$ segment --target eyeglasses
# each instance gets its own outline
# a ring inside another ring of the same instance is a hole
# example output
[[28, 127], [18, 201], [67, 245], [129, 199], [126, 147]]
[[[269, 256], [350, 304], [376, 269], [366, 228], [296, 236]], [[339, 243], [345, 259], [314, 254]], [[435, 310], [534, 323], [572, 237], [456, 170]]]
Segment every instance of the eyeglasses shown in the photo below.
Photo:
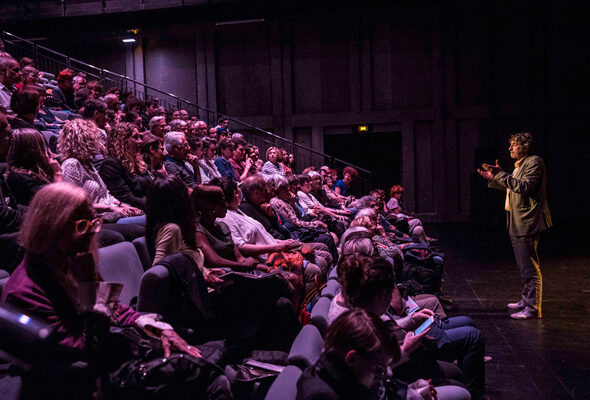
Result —
[[76, 233], [81, 235], [85, 234], [90, 231], [92, 233], [97, 233], [101, 230], [103, 223], [103, 218], [96, 218], [91, 221], [86, 219], [82, 219], [75, 222], [75, 229]]

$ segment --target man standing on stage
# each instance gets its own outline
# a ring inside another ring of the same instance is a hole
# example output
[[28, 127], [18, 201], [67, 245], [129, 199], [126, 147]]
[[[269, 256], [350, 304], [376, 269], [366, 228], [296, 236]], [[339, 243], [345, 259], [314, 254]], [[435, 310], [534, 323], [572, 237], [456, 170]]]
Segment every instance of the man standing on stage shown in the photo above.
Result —
[[487, 186], [506, 192], [505, 209], [507, 213], [507, 224], [512, 245], [514, 250], [516, 261], [520, 269], [524, 284], [520, 300], [515, 303], [508, 303], [507, 308], [518, 311], [510, 315], [514, 319], [524, 320], [535, 318], [541, 318], [542, 288], [542, 279], [537, 249], [539, 233], [552, 226], [551, 218], [546, 199], [546, 172], [545, 165], [541, 157], [532, 154], [533, 138], [530, 133], [517, 133], [511, 136], [509, 149], [511, 158], [516, 159], [514, 171], [510, 174], [502, 170], [497, 159], [495, 166], [484, 163], [478, 173], [489, 181]]

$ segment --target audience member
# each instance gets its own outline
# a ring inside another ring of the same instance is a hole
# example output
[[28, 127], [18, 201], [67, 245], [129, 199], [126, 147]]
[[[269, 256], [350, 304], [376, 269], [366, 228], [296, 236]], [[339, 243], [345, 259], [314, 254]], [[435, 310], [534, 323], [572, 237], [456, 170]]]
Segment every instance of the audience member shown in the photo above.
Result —
[[74, 93], [78, 92], [81, 88], [85, 88], [87, 84], [86, 78], [83, 76], [77, 75], [73, 77], [73, 87]]
[[21, 70], [26, 67], [30, 67], [29, 66], [34, 68], [34, 60], [30, 58], [26, 57], [22, 57], [19, 61], [19, 63]]
[[[99, 130], [93, 122], [79, 119], [67, 121], [60, 133], [58, 141], [58, 147], [62, 160], [63, 181], [75, 184], [83, 188], [102, 218], [108, 222], [115, 222], [123, 217], [130, 217], [140, 215], [141, 210], [124, 203], [112, 196], [92, 163], [95, 154], [103, 150], [99, 137]], [[141, 236], [144, 228], [130, 224], [112, 224], [126, 227], [122, 233], [128, 238]], [[145, 217], [135, 220], [138, 223], [145, 223]]]
[[84, 110], [84, 105], [90, 98], [90, 90], [86, 87], [82, 87], [74, 93], [74, 97], [75, 109], [78, 113], [82, 114]]
[[223, 282], [217, 275], [226, 272], [222, 270], [210, 270], [204, 266], [204, 256], [196, 241], [195, 228], [197, 221], [188, 193], [184, 184], [177, 176], [172, 175], [162, 178], [158, 178], [150, 188], [147, 195], [146, 216], [146, 237], [149, 251], [155, 265], [165, 257], [178, 252], [182, 252], [190, 256], [203, 275], [206, 283], [213, 287]]
[[188, 127], [186, 121], [179, 119], [174, 119], [168, 124], [170, 131], [182, 132], [186, 136], [188, 132]]
[[99, 173], [110, 193], [118, 199], [125, 203], [143, 210], [146, 204], [145, 196], [152, 181], [147, 173], [147, 166], [142, 157], [140, 149], [141, 141], [137, 127], [129, 123], [120, 123], [113, 128], [107, 140], [106, 146], [109, 157], [105, 158], [100, 164]]
[[21, 68], [21, 82], [16, 84], [15, 87], [19, 90], [23, 89], [26, 85], [36, 85], [39, 81], [39, 72], [33, 65], [29, 65]]
[[[148, 130], [152, 130], [149, 126], [151, 119], [158, 115], [158, 109], [160, 106], [160, 101], [157, 99], [151, 99], [146, 101], [143, 105], [146, 111], [140, 116], [143, 122], [143, 129]], [[155, 135], [154, 131], [151, 133]], [[134, 111], [133, 109], [129, 111]]]
[[249, 176], [253, 174], [253, 172], [251, 169], [253, 165], [252, 159], [245, 156], [245, 149], [247, 142], [243, 139], [236, 138], [238, 139], [231, 139], [235, 146], [231, 157], [229, 161], [233, 169], [238, 182], [242, 182], [244, 180]]
[[11, 98], [15, 90], [14, 85], [21, 81], [21, 70], [17, 61], [13, 58], [9, 56], [0, 56], [0, 106], [4, 107], [10, 115], [12, 113], [10, 109]]
[[57, 103], [57, 105], [67, 111], [77, 111], [74, 95], [73, 80], [74, 75], [73, 71], [69, 69], [63, 69], [57, 76], [57, 88], [53, 90], [53, 101]]
[[113, 112], [117, 112], [121, 111], [120, 109], [121, 103], [119, 99], [119, 96], [113, 93], [109, 93], [104, 96], [104, 100], [106, 107], [108, 110], [112, 110]]
[[164, 137], [169, 130], [168, 124], [167, 126], [165, 116], [161, 116], [157, 115], [150, 119], [148, 126], [148, 128], [151, 134], [163, 140]]
[[[189, 191], [195, 188], [200, 182], [201, 177], [199, 172], [199, 161], [195, 156], [190, 153], [190, 147], [183, 132], [168, 132], [164, 138], [164, 146], [167, 156], [164, 165], [168, 174], [177, 175], [185, 184]], [[195, 175], [195, 168], [197, 172]]]
[[34, 122], [40, 108], [40, 99], [39, 92], [33, 88], [28, 88], [28, 87], [14, 93], [11, 98], [10, 106], [12, 110], [16, 115], [16, 116], [11, 122], [12, 129], [22, 129], [20, 128], [36, 129]]
[[47, 156], [47, 150], [43, 136], [36, 129], [24, 128], [13, 130], [12, 137], [12, 141], [8, 155], [8, 173], [6, 179], [12, 193], [18, 204], [27, 206], [30, 202], [35, 194], [43, 187], [49, 183], [62, 181], [62, 173], [60, 164], [54, 159]]
[[[97, 244], [96, 235], [101, 229], [101, 218], [95, 218], [92, 203], [81, 188], [64, 182], [48, 185], [36, 194], [23, 223], [21, 239], [25, 252], [25, 259], [14, 272], [2, 290], [2, 301], [18, 308], [28, 315], [45, 320], [57, 334], [61, 345], [67, 349], [79, 350], [79, 356], [88, 357], [87, 362], [94, 362], [99, 356], [107, 365], [118, 359], [120, 363], [132, 360], [121, 360], [121, 354], [113, 354], [112, 344], [96, 324], [107, 323], [105, 331], [109, 332], [108, 326], [134, 326], [144, 334], [143, 345], [148, 345], [147, 336], [160, 338], [161, 346], [154, 347], [146, 360], [156, 356], [170, 357], [172, 352], [184, 353], [184, 363], [172, 368], [179, 370], [177, 377], [186, 377], [190, 371], [200, 368], [201, 353], [196, 347], [190, 346], [167, 324], [157, 320], [156, 314], [140, 314], [117, 300], [119, 285], [102, 281], [96, 268], [97, 256]], [[210, 376], [191, 380], [179, 379], [173, 384], [182, 386], [182, 390], [194, 393], [194, 398], [232, 398], [229, 383], [224, 375], [216, 373]], [[93, 371], [94, 378], [86, 377], [85, 382], [100, 382], [99, 377], [108, 371]], [[98, 293], [108, 292], [108, 301]], [[97, 386], [88, 392], [101, 391]], [[136, 354], [137, 362], [141, 362], [140, 355]], [[53, 378], [61, 374], [52, 374]], [[94, 325], [97, 329], [88, 328]], [[96, 336], [88, 336], [93, 332]]]
[[[22, 213], [18, 208], [16, 200], [12, 194], [8, 185], [5, 179], [4, 173], [0, 173], [0, 235], [15, 232], [19, 230], [22, 219]], [[12, 134], [11, 127], [5, 114], [0, 111], [0, 162], [4, 162], [11, 146], [12, 138]], [[5, 250], [4, 245], [1, 250]], [[4, 241], [0, 242], [3, 246]]]
[[199, 162], [201, 167], [205, 172], [207, 176], [211, 179], [218, 178], [222, 176], [218, 170], [215, 162], [217, 150], [217, 143], [212, 139], [206, 136], [203, 140], [203, 157]]
[[179, 109], [179, 114], [178, 118], [183, 121], [187, 122], [189, 120], [189, 116], [187, 111], [182, 109], [180, 111]]
[[296, 274], [300, 274], [302, 269], [306, 293], [316, 287], [316, 283], [323, 280], [328, 270], [328, 262], [319, 256], [310, 254], [305, 259], [300, 251], [302, 243], [294, 239], [277, 240], [265, 230], [261, 223], [243, 213], [239, 208], [242, 198], [242, 194], [236, 183], [229, 176], [211, 181], [212, 185], [220, 186], [224, 193], [227, 205], [226, 215], [217, 221], [223, 223], [230, 229], [232, 239], [242, 255], [259, 258], [263, 263], [269, 261], [270, 253], [290, 253], [299, 257], [289, 265]]
[[99, 100], [101, 98], [103, 91], [103, 86], [99, 81], [95, 80], [88, 82], [86, 88], [90, 91], [89, 94], [89, 99]]
[[235, 181], [237, 181], [237, 177], [233, 167], [229, 160], [232, 158], [235, 148], [234, 143], [229, 139], [225, 139], [220, 141], [219, 146], [219, 157], [216, 158], [214, 162], [217, 169], [222, 176], [227, 176], [231, 177]]
[[167, 173], [164, 164], [165, 157], [163, 144], [161, 139], [149, 133], [145, 133], [142, 139], [141, 150], [143, 159], [147, 166], [147, 175], [149, 175], [151, 180], [155, 180], [155, 178], [167, 176]]
[[[390, 264], [380, 257], [364, 258], [352, 253], [342, 258], [338, 266], [338, 278], [343, 290], [332, 301], [328, 316], [330, 321], [334, 321], [338, 315], [353, 307], [359, 307], [397, 325], [394, 307], [400, 301], [399, 293], [396, 289], [394, 274]], [[431, 326], [426, 332], [430, 332], [429, 336], [435, 339], [436, 349], [428, 354], [434, 360], [439, 359], [451, 362], [456, 360], [464, 375], [467, 387], [473, 399], [482, 399], [484, 390], [484, 355], [485, 341], [478, 329], [472, 326], [472, 320], [461, 317], [454, 320], [446, 320]], [[409, 355], [417, 350], [426, 337], [425, 332], [415, 336], [411, 330], [405, 334], [402, 346], [402, 362], [407, 361]], [[406, 327], [413, 329], [435, 314], [430, 310], [422, 309], [411, 316]], [[427, 370], [413, 367], [409, 381], [421, 378], [429, 378]]]
[[142, 133], [144, 133], [144, 131], [141, 116], [138, 114], [132, 111], [125, 113], [121, 119], [121, 122], [124, 122], [131, 123], [136, 126], [138, 130]]
[[266, 177], [277, 174], [280, 175], [285, 175], [284, 167], [279, 161], [279, 149], [276, 147], [269, 147], [266, 152], [266, 157], [267, 161], [263, 165], [261, 169], [261, 173]]
[[196, 133], [199, 136], [203, 138], [207, 136], [207, 124], [203, 121], [198, 120], [195, 125]]
[[131, 111], [141, 115], [142, 119], [143, 129], [146, 130], [148, 129], [147, 124], [148, 126], [149, 120], [149, 118], [147, 123], [144, 123], [144, 114], [142, 114], [142, 111], [143, 103], [138, 99], [131, 93], [125, 102], [125, 107], [124, 105], [123, 111], [126, 113]]
[[349, 166], [344, 168], [343, 173], [343, 179], [336, 182], [334, 187], [334, 191], [339, 195], [346, 196], [350, 196], [350, 185], [358, 176], [358, 171], [354, 168]]
[[98, 128], [100, 133], [99, 138], [102, 144], [105, 145], [107, 140], [107, 119], [106, 115], [107, 109], [105, 103], [102, 101], [94, 99], [88, 99], [84, 104], [84, 110], [82, 114], [83, 118], [86, 120], [92, 121]]

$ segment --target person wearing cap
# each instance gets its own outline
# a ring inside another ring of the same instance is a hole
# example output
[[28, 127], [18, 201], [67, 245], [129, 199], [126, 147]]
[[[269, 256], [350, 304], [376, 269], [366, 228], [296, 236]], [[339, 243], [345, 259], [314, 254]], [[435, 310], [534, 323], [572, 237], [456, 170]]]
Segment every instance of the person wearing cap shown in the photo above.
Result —
[[75, 111], [76, 107], [74, 99], [73, 78], [73, 71], [69, 69], [65, 69], [60, 71], [57, 77], [57, 84], [58, 88], [53, 90], [53, 98], [64, 110], [71, 111]]

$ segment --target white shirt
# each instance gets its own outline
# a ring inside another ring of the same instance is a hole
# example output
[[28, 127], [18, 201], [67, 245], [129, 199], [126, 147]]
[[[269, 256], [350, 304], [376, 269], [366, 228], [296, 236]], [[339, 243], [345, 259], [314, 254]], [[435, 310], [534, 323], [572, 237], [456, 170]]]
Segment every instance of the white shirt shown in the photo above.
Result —
[[240, 210], [235, 211], [228, 209], [226, 216], [217, 220], [225, 223], [230, 230], [234, 243], [239, 247], [246, 244], [273, 245], [277, 243], [276, 239], [267, 231], [261, 223], [245, 214]]
[[10, 115], [12, 112], [10, 108], [10, 104], [12, 95], [12, 91], [2, 83], [0, 83], [0, 105], [4, 107]]
[[311, 193], [307, 194], [302, 191], [298, 191], [297, 194], [298, 200], [299, 198], [299, 203], [303, 209], [307, 212], [309, 208], [313, 208], [314, 204], [315, 205], [321, 206], [321, 204]]

